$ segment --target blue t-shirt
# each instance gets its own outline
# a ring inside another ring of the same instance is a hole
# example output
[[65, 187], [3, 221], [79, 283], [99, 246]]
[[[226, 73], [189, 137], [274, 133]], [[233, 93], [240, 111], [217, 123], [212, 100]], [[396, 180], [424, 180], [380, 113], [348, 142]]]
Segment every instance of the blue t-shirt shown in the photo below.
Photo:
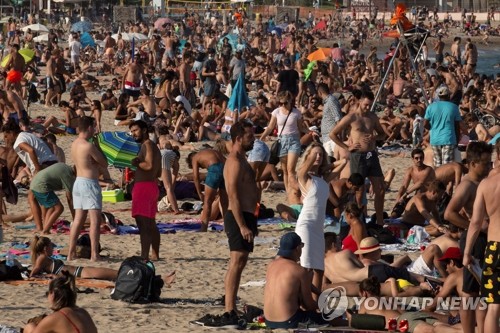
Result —
[[430, 125], [430, 145], [456, 145], [457, 141], [455, 129], [455, 122], [462, 120], [460, 115], [458, 106], [451, 102], [447, 101], [439, 101], [431, 104], [426, 108], [425, 119], [429, 121]]

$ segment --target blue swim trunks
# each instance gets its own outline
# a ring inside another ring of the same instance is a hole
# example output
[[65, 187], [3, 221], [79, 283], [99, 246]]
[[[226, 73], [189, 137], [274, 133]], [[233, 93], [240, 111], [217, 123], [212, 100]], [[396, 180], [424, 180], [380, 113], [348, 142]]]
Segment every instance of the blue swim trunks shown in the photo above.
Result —
[[50, 208], [55, 206], [56, 205], [60, 202], [57, 195], [52, 191], [46, 193], [42, 193], [38, 192], [32, 190], [33, 193], [36, 199], [39, 204], [46, 208]]
[[225, 189], [224, 179], [223, 172], [224, 168], [224, 164], [222, 163], [217, 163], [210, 165], [207, 170], [207, 173], [205, 181], [205, 185], [213, 189]]

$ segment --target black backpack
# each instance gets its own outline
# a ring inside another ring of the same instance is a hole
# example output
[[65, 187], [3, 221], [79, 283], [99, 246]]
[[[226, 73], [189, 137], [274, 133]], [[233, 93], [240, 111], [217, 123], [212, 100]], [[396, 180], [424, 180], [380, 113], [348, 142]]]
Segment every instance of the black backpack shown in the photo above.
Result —
[[1, 261], [0, 262], [0, 281], [5, 281], [20, 280], [24, 279], [22, 277], [20, 268], [16, 265], [12, 266], [7, 266], [5, 260]]
[[164, 283], [160, 276], [156, 276], [154, 264], [150, 261], [137, 256], [133, 256], [124, 260], [120, 267], [114, 289], [111, 294], [112, 299], [133, 303], [147, 303], [156, 302], [160, 300], [161, 289]]

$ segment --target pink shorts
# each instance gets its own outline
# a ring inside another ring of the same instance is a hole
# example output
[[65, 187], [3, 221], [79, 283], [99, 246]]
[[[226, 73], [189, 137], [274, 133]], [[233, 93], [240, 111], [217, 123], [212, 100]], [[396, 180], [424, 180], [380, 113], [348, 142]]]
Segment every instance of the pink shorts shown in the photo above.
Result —
[[157, 211], [157, 204], [159, 195], [159, 191], [158, 186], [156, 181], [147, 181], [143, 182], [136, 182], [133, 187], [132, 194], [132, 217], [141, 216], [154, 219], [156, 215]]

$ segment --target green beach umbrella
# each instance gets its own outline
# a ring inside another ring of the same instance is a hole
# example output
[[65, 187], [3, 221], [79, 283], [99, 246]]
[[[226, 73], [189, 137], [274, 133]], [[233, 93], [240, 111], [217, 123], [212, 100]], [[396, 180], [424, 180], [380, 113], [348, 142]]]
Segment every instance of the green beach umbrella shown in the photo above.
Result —
[[136, 142], [132, 136], [125, 132], [101, 132], [97, 137], [100, 148], [106, 157], [109, 165], [119, 168], [127, 168], [135, 169], [131, 162], [138, 154], [140, 150], [140, 144]]

